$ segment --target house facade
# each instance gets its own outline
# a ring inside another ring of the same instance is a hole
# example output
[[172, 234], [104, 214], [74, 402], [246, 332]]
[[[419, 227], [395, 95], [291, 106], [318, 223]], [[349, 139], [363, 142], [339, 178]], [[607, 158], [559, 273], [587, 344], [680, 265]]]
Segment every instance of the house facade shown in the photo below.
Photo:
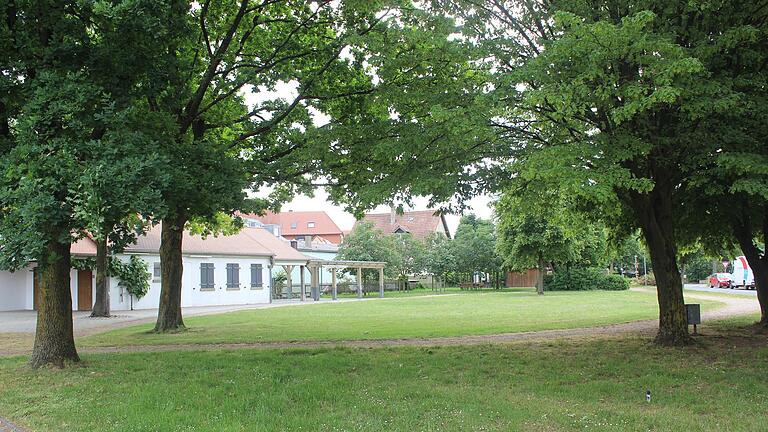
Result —
[[288, 240], [303, 240], [308, 244], [320, 239], [338, 245], [343, 242], [343, 232], [325, 211], [287, 211], [278, 213], [268, 212], [263, 215], [249, 214], [240, 214], [248, 226], [261, 225], [279, 227], [275, 235], [283, 237]]
[[436, 210], [413, 211], [404, 212], [400, 215], [392, 209], [389, 213], [366, 213], [363, 218], [357, 221], [355, 225], [366, 222], [371, 223], [375, 229], [380, 230], [386, 234], [410, 234], [414, 239], [424, 240], [432, 233], [442, 233], [451, 239], [451, 235], [444, 215], [440, 214]]
[[[275, 266], [290, 265], [305, 265], [310, 259], [262, 228], [245, 228], [235, 235], [204, 238], [184, 233], [182, 253], [184, 270], [182, 284], [182, 306], [212, 306], [269, 303], [271, 299], [271, 276]], [[115, 258], [127, 262], [131, 256], [137, 256], [145, 262], [151, 275], [150, 288], [147, 294], [140, 299], [130, 295], [117, 278], [109, 278], [110, 306], [113, 311], [140, 309], [154, 309], [158, 307], [161, 287], [161, 267], [159, 253], [161, 227], [156, 226]], [[0, 271], [0, 310], [36, 310], [35, 294], [39, 288], [35, 270], [36, 264], [32, 263], [28, 268], [14, 273]], [[71, 276], [73, 311], [91, 310], [95, 296], [95, 280], [93, 270], [73, 270]], [[75, 257], [95, 256], [95, 244], [89, 239], [84, 239], [73, 245], [72, 252]]]

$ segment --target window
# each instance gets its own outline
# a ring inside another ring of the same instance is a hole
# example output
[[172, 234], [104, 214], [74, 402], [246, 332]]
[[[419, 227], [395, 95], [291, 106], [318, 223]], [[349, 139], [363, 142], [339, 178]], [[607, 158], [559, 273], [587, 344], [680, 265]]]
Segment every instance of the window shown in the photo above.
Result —
[[263, 288], [263, 269], [262, 264], [251, 264], [251, 288], [254, 289]]
[[159, 262], [155, 262], [153, 268], [153, 282], [159, 282], [161, 279], [162, 274], [161, 271], [161, 263]]
[[315, 222], [308, 222], [307, 225], [308, 228], [315, 228]]
[[227, 280], [227, 289], [240, 289], [239, 280], [239, 272], [240, 268], [239, 264], [231, 263], [226, 264]]
[[297, 222], [291, 222], [290, 227], [290, 229], [294, 230], [297, 229]]
[[214, 282], [214, 263], [201, 263], [200, 266], [201, 276], [200, 289], [209, 291], [215, 289]]

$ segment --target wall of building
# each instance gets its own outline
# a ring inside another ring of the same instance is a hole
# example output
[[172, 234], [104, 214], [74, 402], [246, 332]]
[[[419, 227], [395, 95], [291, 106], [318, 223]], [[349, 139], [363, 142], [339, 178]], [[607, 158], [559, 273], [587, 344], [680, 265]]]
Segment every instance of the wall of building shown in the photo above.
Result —
[[[0, 311], [21, 310], [34, 310], [34, 279], [33, 270], [36, 265], [31, 265], [26, 268], [15, 272], [0, 271]], [[70, 289], [73, 305], [73, 310], [77, 311], [78, 297], [77, 285], [78, 281], [78, 271], [72, 270], [70, 274]], [[95, 281], [92, 279], [92, 298], [95, 298]]]
[[[269, 303], [270, 299], [269, 278], [269, 259], [265, 257], [223, 257], [183, 256], [184, 270], [182, 280], [182, 307], [199, 306], [212, 306]], [[110, 294], [111, 306], [113, 310], [147, 309], [158, 309], [161, 287], [161, 279], [152, 277], [148, 293], [142, 298], [138, 300], [130, 296], [114, 277], [110, 282]], [[214, 263], [214, 290], [201, 290], [201, 276], [200, 263]], [[239, 264], [239, 279], [240, 285], [238, 289], [227, 288], [227, 267], [228, 263]], [[262, 264], [262, 288], [251, 288], [251, 264]], [[155, 262], [160, 263], [159, 255], [141, 255], [141, 259], [145, 261], [152, 275]], [[121, 256], [121, 260], [129, 260], [128, 256]]]
[[27, 276], [32, 276], [29, 269], [24, 269], [14, 272], [10, 272], [4, 271], [0, 272], [0, 311], [4, 311], [21, 310], [26, 309], [26, 290]]
[[[182, 306], [206, 306], [269, 303], [270, 297], [269, 258], [263, 257], [184, 257], [183, 289], [182, 294]], [[33, 265], [25, 269], [14, 272], [0, 271], [0, 311], [23, 310], [34, 310]], [[160, 294], [160, 280], [153, 277], [150, 283], [150, 288], [146, 296], [139, 300], [131, 297], [119, 283], [118, 278], [112, 278], [108, 281], [110, 290], [110, 307], [114, 311], [137, 309], [158, 309]], [[214, 263], [215, 288], [210, 291], [200, 291], [200, 264], [204, 262]], [[226, 268], [228, 263], [236, 263], [240, 265], [239, 275], [240, 283], [239, 289], [228, 289], [226, 285], [227, 279]], [[78, 271], [72, 270], [70, 276], [70, 287], [72, 298], [73, 310], [77, 311], [78, 299]], [[251, 264], [262, 264], [262, 288], [251, 288]], [[149, 273], [153, 273], [154, 263], [160, 261], [159, 255], [145, 255], [140, 257], [147, 263]], [[95, 276], [92, 276], [92, 299], [95, 299]], [[127, 262], [129, 256], [122, 255], [117, 258]]]

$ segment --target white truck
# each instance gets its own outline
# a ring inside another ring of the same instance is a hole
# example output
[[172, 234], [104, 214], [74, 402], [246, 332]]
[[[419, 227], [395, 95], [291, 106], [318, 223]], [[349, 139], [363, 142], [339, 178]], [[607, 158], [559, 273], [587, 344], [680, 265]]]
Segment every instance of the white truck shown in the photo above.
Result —
[[744, 256], [734, 258], [732, 271], [730, 275], [731, 278], [729, 288], [734, 289], [734, 288], [755, 289], [754, 273], [753, 272]]

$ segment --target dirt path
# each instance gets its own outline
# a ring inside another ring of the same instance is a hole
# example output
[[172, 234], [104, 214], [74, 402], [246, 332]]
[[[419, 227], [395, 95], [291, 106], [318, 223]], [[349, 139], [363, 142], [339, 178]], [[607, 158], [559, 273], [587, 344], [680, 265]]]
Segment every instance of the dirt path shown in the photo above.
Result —
[[0, 418], [0, 432], [26, 432], [26, 430], [17, 425], [16, 425], [8, 420], [1, 417]]
[[[272, 342], [221, 344], [179, 344], [157, 345], [140, 345], [113, 347], [78, 347], [79, 353], [111, 353], [156, 352], [191, 350], [242, 349], [275, 349], [348, 347], [369, 348], [419, 346], [445, 346], [490, 344], [565, 338], [591, 338], [613, 336], [619, 334], [633, 333], [651, 336], [657, 328], [657, 320], [653, 319], [594, 327], [483, 335], [470, 335], [450, 337], [415, 338], [367, 340]], [[686, 298], [696, 300], [709, 300], [724, 303], [724, 306], [711, 311], [703, 311], [702, 318], [703, 322], [759, 312], [759, 306], [753, 298], [715, 296], [713, 295], [686, 293]], [[27, 354], [14, 349], [12, 352], [0, 352], [0, 356]]]

